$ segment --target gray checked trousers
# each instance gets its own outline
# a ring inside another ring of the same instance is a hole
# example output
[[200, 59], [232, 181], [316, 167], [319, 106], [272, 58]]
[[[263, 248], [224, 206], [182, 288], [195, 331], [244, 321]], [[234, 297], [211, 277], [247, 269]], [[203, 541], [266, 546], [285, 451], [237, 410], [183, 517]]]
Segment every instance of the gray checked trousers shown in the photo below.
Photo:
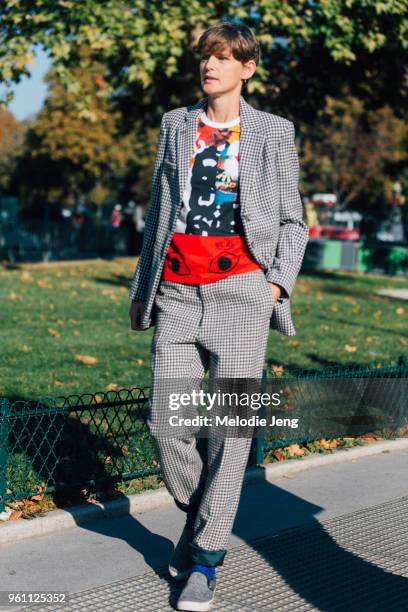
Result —
[[222, 437], [210, 434], [207, 440], [207, 455], [205, 463], [197, 447], [197, 437], [190, 431], [185, 437], [157, 436], [157, 425], [169, 409], [159, 389], [161, 380], [202, 379], [208, 371], [210, 379], [225, 378], [261, 379], [273, 306], [272, 292], [263, 271], [259, 269], [248, 273], [233, 275], [209, 284], [194, 285], [161, 280], [155, 299], [156, 311], [156, 325], [151, 347], [152, 373], [148, 425], [156, 445], [164, 482], [179, 509], [196, 514], [191, 552], [192, 562], [211, 566], [222, 565], [237, 510], [251, 443], [251, 437]]

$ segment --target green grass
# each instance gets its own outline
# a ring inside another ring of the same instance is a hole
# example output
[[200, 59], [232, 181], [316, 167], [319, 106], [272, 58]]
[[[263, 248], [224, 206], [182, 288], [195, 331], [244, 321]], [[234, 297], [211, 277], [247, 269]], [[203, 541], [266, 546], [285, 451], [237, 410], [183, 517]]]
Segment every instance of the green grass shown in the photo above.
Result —
[[[130, 329], [128, 288], [136, 265], [136, 258], [119, 258], [43, 264], [23, 264], [11, 269], [4, 266], [0, 269], [1, 306], [0, 321], [0, 394], [11, 398], [34, 399], [38, 397], [90, 393], [107, 390], [110, 384], [116, 389], [150, 385], [150, 347], [154, 329], [136, 332]], [[396, 360], [399, 355], [408, 353], [408, 306], [406, 302], [375, 295], [375, 290], [383, 288], [400, 288], [406, 286], [405, 278], [340, 272], [300, 274], [292, 299], [292, 312], [297, 335], [289, 338], [271, 329], [266, 357], [266, 367], [274, 369], [281, 367], [323, 368], [328, 365], [385, 363]], [[97, 358], [95, 363], [88, 365], [76, 359], [77, 354]]]

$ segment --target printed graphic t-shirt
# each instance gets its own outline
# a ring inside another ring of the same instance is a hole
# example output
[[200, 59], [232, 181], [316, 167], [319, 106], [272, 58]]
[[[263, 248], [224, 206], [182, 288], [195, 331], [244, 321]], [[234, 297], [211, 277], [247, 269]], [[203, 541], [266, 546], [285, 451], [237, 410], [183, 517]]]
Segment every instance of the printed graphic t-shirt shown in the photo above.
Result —
[[204, 110], [197, 120], [197, 126], [193, 157], [189, 161], [189, 173], [176, 226], [166, 256], [162, 275], [162, 279], [194, 284], [211, 283], [233, 274], [238, 274], [252, 271], [261, 267], [249, 251], [246, 242], [240, 213], [239, 192], [239, 161], [240, 117], [227, 122], [218, 122], [210, 121]]

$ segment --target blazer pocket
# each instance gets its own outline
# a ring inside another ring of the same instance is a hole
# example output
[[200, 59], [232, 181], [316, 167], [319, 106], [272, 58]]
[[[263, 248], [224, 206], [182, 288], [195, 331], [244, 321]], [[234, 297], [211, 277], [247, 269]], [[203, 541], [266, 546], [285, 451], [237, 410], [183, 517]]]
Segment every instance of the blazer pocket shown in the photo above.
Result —
[[272, 314], [271, 321], [271, 328], [276, 329], [282, 333], [289, 336], [296, 335], [296, 329], [293, 323], [291, 313], [291, 309], [290, 298], [286, 298], [281, 302], [275, 302], [274, 307]]

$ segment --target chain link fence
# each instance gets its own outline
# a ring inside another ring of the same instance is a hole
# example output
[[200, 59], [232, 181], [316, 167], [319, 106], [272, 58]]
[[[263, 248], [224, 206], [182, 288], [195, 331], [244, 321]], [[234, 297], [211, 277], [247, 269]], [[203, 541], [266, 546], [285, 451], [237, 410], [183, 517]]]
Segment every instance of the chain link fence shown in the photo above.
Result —
[[[161, 473], [153, 438], [150, 436], [146, 420], [149, 408], [148, 387], [119, 390], [32, 400], [18, 400], [11, 402], [6, 398], [0, 398], [0, 512], [4, 511], [6, 502], [32, 496], [40, 491], [48, 493], [59, 492], [73, 487], [98, 486], [100, 490], [116, 482]], [[267, 388], [270, 382], [288, 385], [297, 391], [292, 397], [292, 410], [304, 411], [306, 407], [313, 416], [308, 429], [299, 430], [295, 436], [285, 438], [261, 436], [254, 437], [248, 464], [252, 466], [263, 463], [266, 452], [289, 444], [315, 440], [330, 433], [335, 437], [352, 430], [354, 436], [378, 429], [386, 437], [398, 436], [398, 428], [407, 424], [407, 396], [408, 364], [406, 356], [401, 356], [396, 363], [381, 366], [339, 366], [315, 370], [286, 368], [282, 376], [264, 371], [263, 382]], [[355, 406], [348, 402], [344, 422], [334, 421], [324, 424], [333, 400], [333, 387], [326, 383], [336, 381], [342, 390], [347, 389], [359, 400]], [[354, 419], [365, 397], [364, 406], [375, 406], [368, 419]], [[357, 386], [356, 381], [375, 381], [374, 387], [369, 384]], [[403, 381], [403, 385], [390, 385], [390, 381]]]
[[291, 420], [297, 418], [300, 425], [297, 429], [283, 428], [284, 436], [280, 438], [279, 429], [268, 427], [264, 429], [265, 435], [258, 436], [254, 441], [251, 460], [253, 464], [261, 464], [269, 451], [290, 445], [317, 441], [322, 438], [329, 439], [359, 436], [370, 433], [386, 438], [396, 437], [408, 428], [408, 360], [403, 354], [396, 362], [385, 364], [357, 365], [330, 366], [323, 369], [304, 369], [286, 368], [282, 377], [278, 374], [264, 375], [264, 388], [270, 392], [277, 390], [283, 392], [284, 402], [283, 407], [278, 416]]

